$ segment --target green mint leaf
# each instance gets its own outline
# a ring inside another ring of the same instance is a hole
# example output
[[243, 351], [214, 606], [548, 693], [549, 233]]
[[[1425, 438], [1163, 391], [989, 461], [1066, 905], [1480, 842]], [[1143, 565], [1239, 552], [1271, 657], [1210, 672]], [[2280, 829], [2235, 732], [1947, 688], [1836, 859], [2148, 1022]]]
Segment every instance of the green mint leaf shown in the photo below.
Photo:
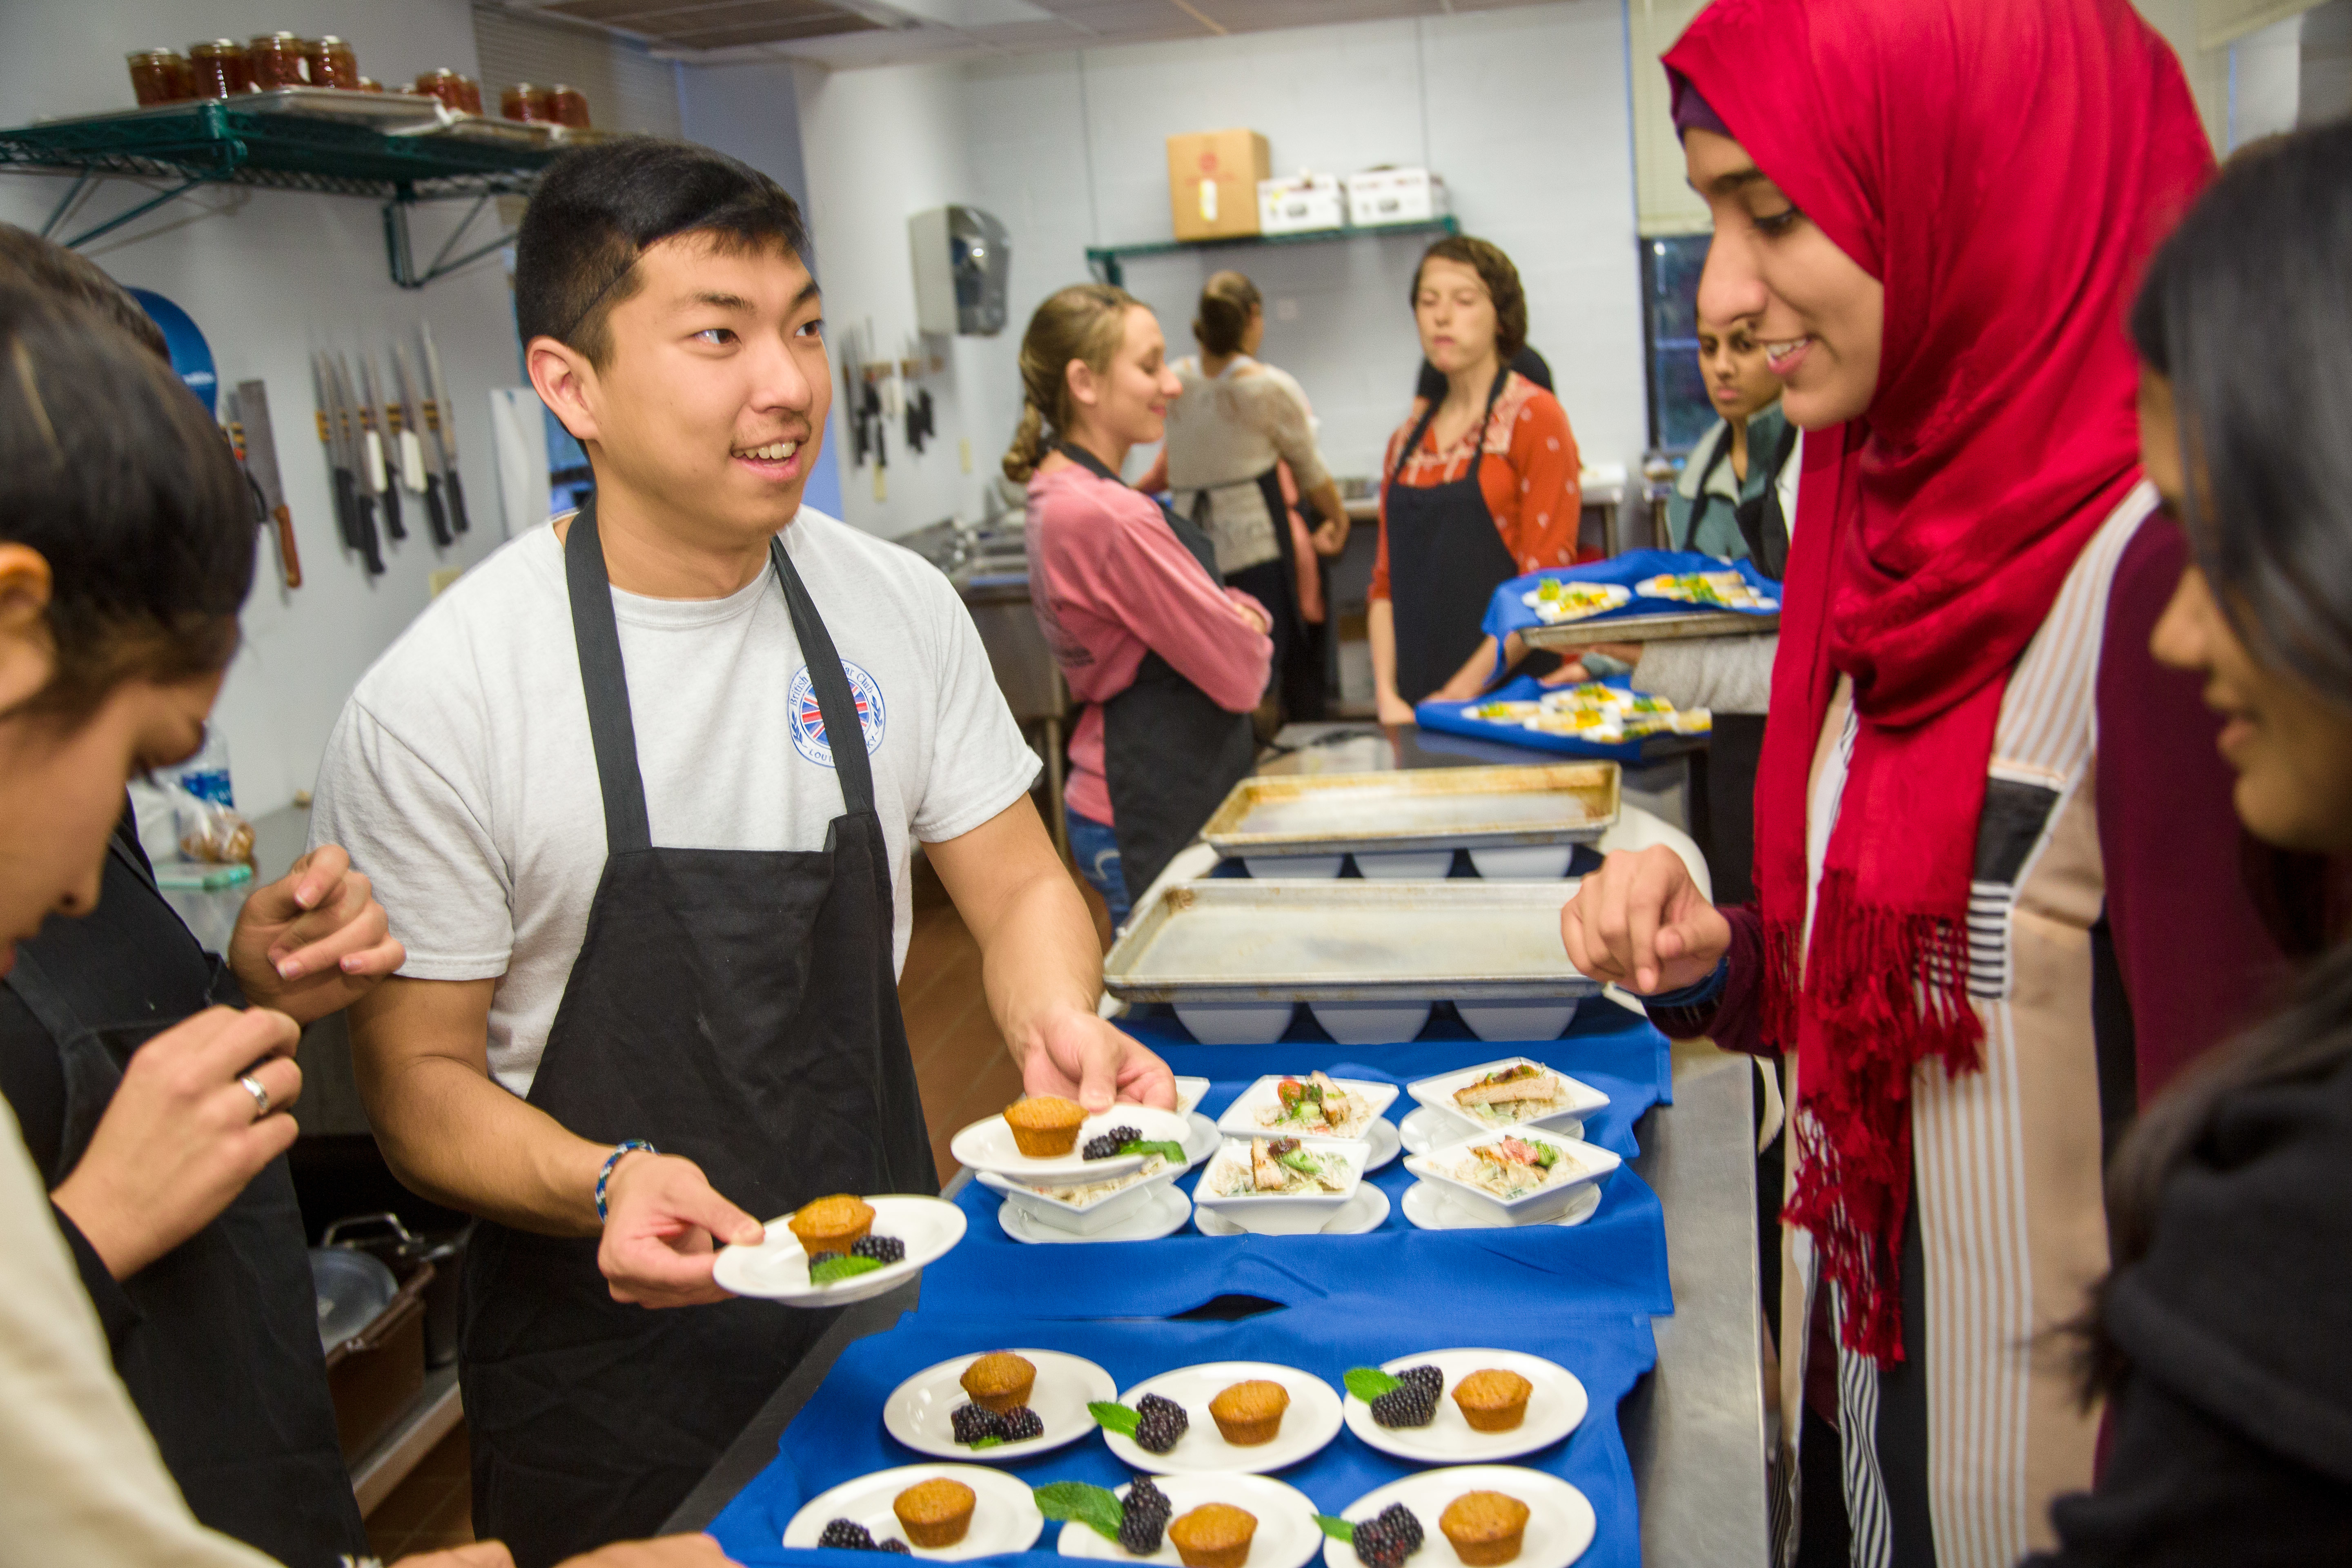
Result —
[[1158, 1155], [1171, 1164], [1184, 1163], [1183, 1144], [1173, 1141], [1152, 1141], [1132, 1140], [1122, 1144], [1118, 1152], [1121, 1155]]
[[834, 1257], [819, 1263], [809, 1270], [811, 1284], [820, 1285], [841, 1281], [883, 1267], [877, 1259], [852, 1255]]
[[1316, 1522], [1326, 1536], [1353, 1545], [1354, 1525], [1344, 1519], [1318, 1513], [1314, 1517]]
[[1368, 1405], [1374, 1399], [1403, 1385], [1399, 1378], [1375, 1368], [1360, 1367], [1349, 1370], [1344, 1375], [1343, 1381], [1349, 1393]]
[[1138, 1411], [1115, 1402], [1088, 1402], [1087, 1408], [1089, 1415], [1105, 1429], [1130, 1438], [1136, 1435], [1139, 1418]]
[[994, 1436], [987, 1436], [974, 1441], [967, 1446], [971, 1451], [978, 1451], [1005, 1445], [1005, 1438]]
[[1059, 1481], [1034, 1488], [1033, 1496], [1044, 1518], [1060, 1522], [1080, 1522], [1114, 1542], [1118, 1541], [1124, 1512], [1123, 1505], [1113, 1492], [1106, 1489], [1083, 1482]]

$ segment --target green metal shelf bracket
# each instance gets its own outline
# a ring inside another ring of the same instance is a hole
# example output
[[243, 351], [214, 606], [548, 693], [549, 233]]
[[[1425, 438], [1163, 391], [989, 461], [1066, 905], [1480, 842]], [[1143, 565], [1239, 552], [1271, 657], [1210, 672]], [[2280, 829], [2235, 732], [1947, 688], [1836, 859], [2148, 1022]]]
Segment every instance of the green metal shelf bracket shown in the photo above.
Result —
[[517, 233], [509, 230], [452, 258], [452, 253], [490, 202], [493, 193], [480, 195], [422, 272], [415, 268], [410, 236], [410, 210], [419, 200], [411, 191], [404, 190], [383, 204], [383, 216], [391, 279], [397, 287], [415, 290], [515, 243]]

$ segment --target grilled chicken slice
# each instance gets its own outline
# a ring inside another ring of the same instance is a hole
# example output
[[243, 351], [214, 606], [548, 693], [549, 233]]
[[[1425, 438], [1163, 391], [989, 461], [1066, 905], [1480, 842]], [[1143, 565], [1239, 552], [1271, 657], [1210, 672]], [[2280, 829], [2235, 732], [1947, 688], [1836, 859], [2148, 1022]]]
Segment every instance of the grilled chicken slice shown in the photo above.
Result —
[[1561, 1086], [1556, 1074], [1539, 1072], [1532, 1075], [1497, 1082], [1475, 1084], [1455, 1091], [1454, 1099], [1464, 1106], [1550, 1100], [1560, 1097]]
[[1254, 1187], [1260, 1193], [1280, 1192], [1286, 1184], [1285, 1170], [1271, 1153], [1271, 1142], [1266, 1140], [1254, 1140], [1252, 1145], [1252, 1171]]

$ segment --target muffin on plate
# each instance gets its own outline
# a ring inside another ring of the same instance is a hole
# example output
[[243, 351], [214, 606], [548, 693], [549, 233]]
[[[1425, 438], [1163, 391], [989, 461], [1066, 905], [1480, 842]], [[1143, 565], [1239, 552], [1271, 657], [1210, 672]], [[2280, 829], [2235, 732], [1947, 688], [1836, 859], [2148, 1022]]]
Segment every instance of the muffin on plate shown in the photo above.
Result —
[[847, 1253], [852, 1246], [867, 1236], [877, 1213], [871, 1205], [851, 1194], [833, 1194], [813, 1200], [797, 1210], [787, 1221], [788, 1227], [811, 1258], [822, 1252]]
[[946, 1477], [924, 1479], [900, 1492], [893, 1500], [892, 1508], [911, 1545], [929, 1549], [950, 1546], [961, 1542], [969, 1530], [977, 1500], [972, 1488]]
[[991, 1352], [976, 1359], [963, 1373], [959, 1382], [972, 1402], [1000, 1415], [1028, 1404], [1037, 1376], [1034, 1364], [1012, 1352]]
[[1235, 1446], [1261, 1446], [1276, 1438], [1291, 1396], [1281, 1383], [1266, 1380], [1249, 1380], [1230, 1386], [1213, 1398], [1208, 1408], [1224, 1440]]
[[1480, 1490], [1465, 1493], [1448, 1505], [1440, 1517], [1439, 1525], [1463, 1564], [1469, 1568], [1493, 1568], [1511, 1562], [1519, 1554], [1530, 1510], [1523, 1501], [1499, 1492]]
[[1472, 1429], [1482, 1432], [1506, 1432], [1521, 1426], [1532, 1390], [1531, 1382], [1517, 1373], [1497, 1369], [1477, 1370], [1461, 1379], [1451, 1394]]
[[1075, 1147], [1085, 1112], [1078, 1103], [1057, 1096], [1027, 1097], [1009, 1106], [1003, 1114], [1021, 1154], [1031, 1159], [1058, 1158], [1068, 1155]]
[[1175, 1519], [1168, 1527], [1167, 1537], [1175, 1547], [1185, 1568], [1242, 1568], [1247, 1558], [1257, 1522], [1255, 1516], [1235, 1506], [1209, 1502]]

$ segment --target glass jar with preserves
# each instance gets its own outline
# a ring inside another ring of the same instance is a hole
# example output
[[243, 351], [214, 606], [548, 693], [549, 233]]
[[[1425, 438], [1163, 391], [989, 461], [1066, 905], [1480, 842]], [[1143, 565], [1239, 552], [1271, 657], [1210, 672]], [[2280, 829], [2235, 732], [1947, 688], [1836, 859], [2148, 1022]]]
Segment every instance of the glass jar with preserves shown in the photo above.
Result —
[[549, 89], [551, 116], [556, 123], [573, 128], [587, 129], [591, 125], [589, 109], [583, 94], [575, 88], [558, 83]]
[[307, 84], [315, 88], [356, 89], [360, 75], [353, 48], [349, 43], [335, 36], [326, 35], [318, 39], [304, 41], [303, 60]]
[[484, 113], [481, 88], [478, 79], [460, 74], [457, 79], [463, 96], [462, 109], [466, 112], [478, 116]]
[[380, 82], [372, 77], [361, 76], [355, 84], [356, 89], [362, 92], [382, 93], [385, 90]]
[[304, 41], [290, 32], [283, 31], [253, 37], [247, 45], [246, 55], [249, 82], [253, 90], [265, 91], [306, 85], [303, 74]]
[[551, 117], [548, 89], [527, 83], [517, 83], [503, 89], [500, 100], [502, 117], [511, 121], [531, 122], [547, 121]]
[[415, 93], [437, 99], [445, 107], [453, 111], [464, 111], [464, 99], [462, 80], [455, 71], [444, 68], [421, 73], [415, 79], [413, 89]]
[[157, 48], [131, 52], [126, 57], [136, 102], [142, 107], [175, 101], [189, 96], [185, 60], [174, 50]]
[[187, 54], [194, 82], [194, 97], [226, 99], [247, 90], [249, 79], [245, 49], [233, 39], [225, 38], [192, 44]]

